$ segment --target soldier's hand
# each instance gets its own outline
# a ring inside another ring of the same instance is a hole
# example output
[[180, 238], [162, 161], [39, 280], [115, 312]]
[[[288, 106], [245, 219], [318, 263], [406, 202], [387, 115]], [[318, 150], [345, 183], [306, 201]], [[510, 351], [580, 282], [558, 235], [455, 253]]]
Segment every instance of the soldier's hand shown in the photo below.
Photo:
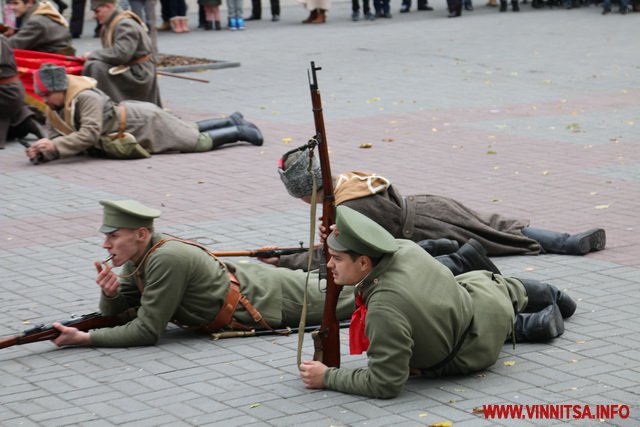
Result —
[[77, 328], [65, 326], [58, 322], [54, 322], [52, 326], [60, 331], [60, 335], [51, 341], [58, 346], [85, 346], [90, 344], [90, 337], [89, 333], [78, 330]]
[[99, 261], [95, 261], [94, 264], [98, 273], [98, 275], [96, 279], [96, 283], [101, 287], [103, 294], [107, 297], [112, 298], [117, 296], [119, 288], [120, 283], [119, 282], [118, 276], [114, 273], [108, 264], [104, 270], [102, 265]]
[[[279, 266], [280, 260], [280, 258], [276, 256], [277, 257], [257, 257], [258, 260], [264, 263], [269, 264], [275, 266]], [[277, 247], [273, 246], [266, 246], [258, 249], [258, 251], [265, 251], [277, 249]]]
[[325, 387], [324, 380], [324, 374], [328, 368], [327, 366], [320, 362], [316, 361], [303, 361], [299, 368], [302, 381], [306, 388], [317, 389], [321, 389]]
[[54, 142], [52, 140], [45, 138], [39, 140], [26, 149], [26, 153], [28, 157], [32, 160], [37, 159], [40, 154], [44, 155], [47, 158], [55, 158], [57, 154], [57, 149]]
[[[318, 226], [318, 230], [320, 237], [320, 242], [323, 246], [328, 236], [328, 232], [327, 234], [326, 229], [321, 223], [321, 221]], [[334, 224], [330, 226], [330, 232], [334, 230], [336, 228], [335, 224]]]

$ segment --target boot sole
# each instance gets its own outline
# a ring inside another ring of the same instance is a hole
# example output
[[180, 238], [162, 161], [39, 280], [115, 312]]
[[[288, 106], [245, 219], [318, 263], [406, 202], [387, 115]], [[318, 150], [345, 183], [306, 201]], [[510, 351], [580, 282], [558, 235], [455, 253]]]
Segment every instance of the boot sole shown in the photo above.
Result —
[[594, 229], [584, 232], [584, 237], [580, 238], [578, 246], [581, 254], [586, 254], [593, 251], [599, 251], [604, 249], [606, 245], [606, 234], [604, 229]]

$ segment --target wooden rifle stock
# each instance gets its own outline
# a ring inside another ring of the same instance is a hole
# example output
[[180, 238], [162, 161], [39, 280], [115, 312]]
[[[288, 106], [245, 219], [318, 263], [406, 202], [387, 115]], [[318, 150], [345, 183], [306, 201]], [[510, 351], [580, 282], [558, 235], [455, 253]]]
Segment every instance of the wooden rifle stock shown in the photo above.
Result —
[[[131, 320], [135, 315], [135, 311], [131, 312], [129, 310], [120, 314], [112, 316], [104, 316], [98, 312], [88, 314], [61, 321], [59, 322], [65, 326], [74, 327], [85, 332], [94, 329], [117, 326], [124, 324]], [[0, 349], [13, 346], [55, 339], [61, 333], [51, 325], [40, 324], [26, 330], [20, 335], [13, 336], [0, 339]]]
[[[333, 178], [331, 173], [327, 141], [323, 115], [321, 97], [317, 81], [316, 72], [322, 68], [316, 67], [314, 61], [311, 61], [311, 74], [308, 73], [313, 114], [315, 126], [318, 151], [321, 168], [324, 199], [323, 198], [322, 224], [328, 234], [331, 226], [335, 223], [335, 213], [333, 183]], [[340, 351], [339, 332], [340, 326], [336, 312], [339, 296], [342, 287], [335, 284], [331, 270], [327, 268], [325, 305], [320, 329], [314, 339], [316, 346], [316, 351], [314, 355], [314, 360], [318, 360], [330, 367], [340, 367]], [[327, 262], [330, 258], [326, 240], [323, 247], [324, 257]]]
[[299, 247], [293, 247], [289, 248], [260, 249], [256, 250], [234, 251], [216, 251], [212, 252], [214, 256], [221, 257], [239, 257], [243, 256], [248, 257], [253, 257], [266, 258], [277, 257], [294, 254], [308, 252], [309, 248]]

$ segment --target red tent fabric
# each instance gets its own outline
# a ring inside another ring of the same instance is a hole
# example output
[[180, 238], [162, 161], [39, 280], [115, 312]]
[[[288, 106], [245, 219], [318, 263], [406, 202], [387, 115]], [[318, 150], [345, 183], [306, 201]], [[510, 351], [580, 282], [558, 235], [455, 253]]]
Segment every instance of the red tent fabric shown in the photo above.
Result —
[[79, 75], [81, 74], [85, 60], [84, 58], [27, 50], [17, 49], [13, 49], [19, 77], [24, 86], [26, 93], [25, 102], [29, 105], [33, 106], [44, 112], [46, 106], [41, 97], [36, 94], [33, 85], [33, 73], [39, 69], [42, 64], [48, 63], [52, 63], [56, 65], [64, 66], [68, 74]]

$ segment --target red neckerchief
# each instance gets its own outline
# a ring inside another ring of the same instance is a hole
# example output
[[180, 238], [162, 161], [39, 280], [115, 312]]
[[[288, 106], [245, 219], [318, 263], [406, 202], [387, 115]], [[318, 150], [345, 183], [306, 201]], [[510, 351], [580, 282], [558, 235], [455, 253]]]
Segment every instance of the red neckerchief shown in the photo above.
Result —
[[349, 332], [350, 354], [362, 354], [363, 352], [368, 350], [370, 342], [369, 341], [365, 334], [365, 320], [367, 312], [367, 309], [363, 302], [362, 298], [359, 291], [356, 296], [356, 309], [352, 315]]

